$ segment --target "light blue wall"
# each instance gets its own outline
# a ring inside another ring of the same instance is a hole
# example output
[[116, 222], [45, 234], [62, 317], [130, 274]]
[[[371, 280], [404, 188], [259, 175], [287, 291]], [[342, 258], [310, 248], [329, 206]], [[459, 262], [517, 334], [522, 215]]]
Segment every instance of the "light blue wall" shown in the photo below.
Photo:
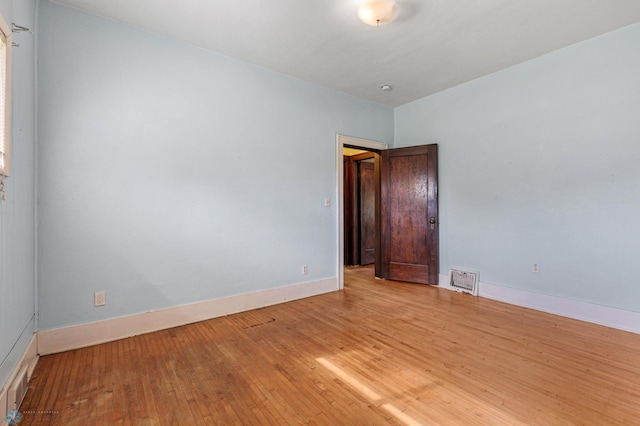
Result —
[[[394, 114], [388, 109], [177, 42], [43, 1], [41, 5], [39, 40], [39, 291], [40, 329], [48, 329], [335, 276], [337, 226], [335, 207], [324, 208], [323, 198], [335, 198], [335, 133], [341, 133], [393, 143]], [[453, 266], [480, 270], [482, 281], [635, 311], [640, 311], [640, 284], [628, 275], [640, 250], [640, 167], [640, 25], [633, 25], [395, 109], [395, 147], [438, 142], [440, 167], [441, 274]], [[107, 307], [93, 308], [93, 292], [107, 291]], [[300, 276], [300, 265], [309, 264], [309, 276]], [[530, 272], [533, 262], [542, 265], [540, 274]]]
[[[395, 146], [405, 146], [427, 143], [439, 143], [439, 176], [441, 236], [440, 273], [445, 274], [454, 266], [479, 270], [481, 281], [634, 311], [640, 311], [640, 279], [635, 271], [640, 253], [640, 32], [639, 23], [403, 106], [395, 110]], [[540, 264], [540, 274], [532, 274], [531, 269], [533, 262]]]
[[[40, 6], [39, 59], [39, 329], [48, 329], [336, 276], [337, 240], [335, 137], [337, 132], [391, 143], [393, 135], [393, 110], [177, 42], [43, 1]], [[105, 289], [108, 304], [100, 309], [93, 306], [93, 293]], [[335, 201], [330, 209], [323, 206], [325, 196]], [[301, 276], [301, 265], [308, 264], [309, 275]]]
[[[21, 46], [13, 48], [12, 92], [13, 96], [12, 153], [12, 176], [5, 178], [6, 201], [0, 201], [0, 389], [2, 389], [30, 341], [34, 330], [35, 307], [34, 226], [34, 151], [35, 147], [34, 56], [34, 35], [27, 33], [14, 33], [14, 40]], [[14, 22], [35, 31], [36, 0], [0, 1], [0, 11], [9, 26]]]

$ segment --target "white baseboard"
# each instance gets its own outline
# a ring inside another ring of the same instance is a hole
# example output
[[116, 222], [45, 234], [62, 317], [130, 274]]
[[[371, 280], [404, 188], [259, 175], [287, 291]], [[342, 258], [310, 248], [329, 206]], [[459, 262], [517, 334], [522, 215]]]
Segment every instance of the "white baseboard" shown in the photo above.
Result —
[[5, 387], [0, 392], [0, 424], [6, 424], [5, 420], [9, 401], [7, 398], [8, 391], [11, 385], [20, 371], [25, 366], [27, 366], [27, 373], [29, 381], [30, 380], [39, 358], [37, 351], [37, 339], [35, 333], [31, 338], [29, 344], [14, 369], [7, 382]]
[[[337, 290], [337, 276], [327, 279], [250, 293], [122, 317], [91, 323], [51, 330], [37, 332], [37, 354], [46, 355], [98, 344], [227, 315], [330, 292]], [[640, 313], [624, 310], [496, 285], [484, 282], [479, 282], [479, 296], [528, 308], [624, 330], [640, 334]], [[439, 275], [439, 287], [449, 289], [449, 275]], [[3, 406], [0, 402], [0, 414]], [[29, 377], [33, 369], [29, 370]]]
[[[479, 297], [482, 297], [536, 310], [593, 323], [618, 329], [640, 334], [640, 312], [636, 312], [579, 301], [524, 290], [501, 286], [484, 282], [479, 282]], [[449, 281], [449, 276], [440, 274], [439, 279], [439, 286], [450, 290]]]
[[51, 354], [121, 339], [227, 315], [255, 309], [338, 290], [337, 276], [326, 279], [303, 283], [277, 288], [174, 307], [74, 326], [37, 332], [38, 354], [43, 355]]

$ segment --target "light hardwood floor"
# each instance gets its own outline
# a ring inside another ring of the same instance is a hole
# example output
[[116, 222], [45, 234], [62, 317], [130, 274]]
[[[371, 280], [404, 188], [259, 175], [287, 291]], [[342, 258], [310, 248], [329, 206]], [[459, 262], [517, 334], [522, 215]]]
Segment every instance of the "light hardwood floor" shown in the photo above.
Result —
[[373, 279], [371, 267], [346, 269], [344, 291], [333, 293], [78, 350], [42, 357], [36, 369], [23, 407], [23, 425], [130, 425], [228, 425], [243, 424], [322, 425], [435, 424], [442, 425], [509, 424], [555, 424], [624, 425], [640, 424], [640, 335], [629, 333], [432, 287]]

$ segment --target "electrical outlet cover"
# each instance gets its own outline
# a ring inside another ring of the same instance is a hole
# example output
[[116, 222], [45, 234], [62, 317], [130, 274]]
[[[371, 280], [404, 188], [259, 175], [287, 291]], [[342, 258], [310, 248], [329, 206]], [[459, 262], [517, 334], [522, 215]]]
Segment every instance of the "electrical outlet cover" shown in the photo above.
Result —
[[104, 306], [106, 303], [106, 295], [105, 291], [99, 291], [101, 292], [96, 292], [94, 295], [94, 304], [96, 307], [99, 306]]

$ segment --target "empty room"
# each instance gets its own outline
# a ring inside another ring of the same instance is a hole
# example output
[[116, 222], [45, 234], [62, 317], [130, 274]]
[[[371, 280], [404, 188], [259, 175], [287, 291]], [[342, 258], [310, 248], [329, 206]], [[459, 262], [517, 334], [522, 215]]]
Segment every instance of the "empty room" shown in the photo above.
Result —
[[640, 418], [640, 276], [633, 270], [640, 253], [640, 8], [638, 0], [490, 0], [279, 0], [0, 0], [0, 424], [41, 425], [134, 424], [146, 425], [319, 424], [323, 425], [522, 424], [637, 424]]

